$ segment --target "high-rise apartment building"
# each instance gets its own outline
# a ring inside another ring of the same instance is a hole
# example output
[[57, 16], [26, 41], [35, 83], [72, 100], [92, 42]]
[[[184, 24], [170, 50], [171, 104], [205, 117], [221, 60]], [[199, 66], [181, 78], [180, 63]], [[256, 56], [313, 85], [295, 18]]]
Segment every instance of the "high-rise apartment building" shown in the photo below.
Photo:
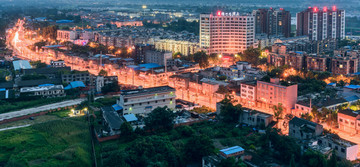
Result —
[[286, 11], [282, 8], [281, 8], [277, 10], [271, 8], [269, 9], [261, 9], [253, 10], [253, 14], [255, 17], [255, 33], [257, 34], [261, 34], [274, 35], [279, 36], [290, 37], [291, 29], [291, 15], [289, 11]]
[[219, 11], [215, 14], [200, 14], [200, 47], [208, 49], [208, 53], [229, 54], [236, 54], [245, 50], [254, 44], [255, 33], [254, 16], [247, 14], [241, 15], [237, 12], [230, 13], [226, 13]]
[[297, 36], [308, 35], [310, 40], [322, 40], [331, 38], [334, 39], [345, 39], [345, 10], [340, 10], [333, 6], [330, 10], [326, 6], [322, 9], [315, 7], [311, 7], [297, 14]]

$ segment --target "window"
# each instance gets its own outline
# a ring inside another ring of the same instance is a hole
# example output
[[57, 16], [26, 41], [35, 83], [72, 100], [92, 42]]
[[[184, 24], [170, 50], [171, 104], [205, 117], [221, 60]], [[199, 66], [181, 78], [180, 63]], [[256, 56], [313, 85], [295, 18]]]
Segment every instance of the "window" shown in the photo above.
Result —
[[343, 148], [341, 148], [341, 152], [343, 152], [344, 154], [345, 150], [344, 148]]

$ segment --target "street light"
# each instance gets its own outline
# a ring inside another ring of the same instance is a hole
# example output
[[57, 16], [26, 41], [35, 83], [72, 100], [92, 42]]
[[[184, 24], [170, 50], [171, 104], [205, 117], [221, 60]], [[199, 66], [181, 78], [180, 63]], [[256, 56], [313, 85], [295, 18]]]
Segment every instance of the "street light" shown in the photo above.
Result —
[[220, 58], [222, 58], [222, 55], [220, 54], [217, 56]]

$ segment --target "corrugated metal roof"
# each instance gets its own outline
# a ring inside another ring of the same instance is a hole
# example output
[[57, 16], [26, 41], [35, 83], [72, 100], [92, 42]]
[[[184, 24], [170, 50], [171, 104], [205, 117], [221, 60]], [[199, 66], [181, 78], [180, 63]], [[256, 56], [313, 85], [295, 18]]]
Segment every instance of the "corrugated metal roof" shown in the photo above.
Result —
[[224, 153], [225, 155], [229, 155], [234, 153], [244, 151], [244, 149], [242, 147], [238, 146], [234, 146], [232, 147], [220, 150], [220, 152]]
[[30, 69], [32, 68], [29, 62], [30, 61], [24, 60], [16, 60], [18, 61], [13, 61], [13, 65], [15, 70], [26, 69]]
[[133, 114], [128, 114], [123, 116], [127, 122], [137, 121], [138, 120], [136, 116]]

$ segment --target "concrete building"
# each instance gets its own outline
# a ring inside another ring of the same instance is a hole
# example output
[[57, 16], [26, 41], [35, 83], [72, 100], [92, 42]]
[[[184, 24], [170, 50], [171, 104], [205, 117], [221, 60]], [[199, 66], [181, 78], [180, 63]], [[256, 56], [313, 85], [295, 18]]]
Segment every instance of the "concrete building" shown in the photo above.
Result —
[[174, 39], [161, 39], [163, 40], [159, 40], [155, 41], [155, 48], [156, 50], [172, 52], [173, 54], [178, 52], [185, 56], [189, 56], [189, 55], [193, 54], [199, 50], [198, 42], [185, 41], [181, 41]]
[[287, 54], [285, 54], [285, 65], [290, 65], [288, 66], [292, 67], [297, 70], [304, 70], [306, 65], [306, 60], [305, 62], [306, 54], [306, 53], [299, 51], [295, 52], [290, 52]]
[[333, 56], [331, 60], [331, 72], [334, 74], [339, 74], [346, 75], [356, 73], [358, 72], [359, 62], [359, 58], [356, 56]]
[[66, 95], [64, 91], [64, 87], [61, 85], [39, 85], [41, 86], [31, 87], [24, 87], [20, 89], [20, 96], [38, 96], [50, 98], [51, 97], [62, 97]]
[[70, 82], [77, 81], [81, 81], [85, 84], [88, 85], [90, 82], [90, 76], [89, 72], [85, 71], [70, 71], [72, 72], [68, 72], [61, 74], [61, 79], [63, 83], [65, 83], [69, 84]]
[[105, 107], [101, 107], [102, 115], [104, 119], [104, 125], [109, 128], [107, 130], [109, 131], [110, 135], [115, 135], [120, 133], [120, 128], [123, 122], [124, 122], [120, 117], [118, 112], [114, 110], [115, 109], [111, 106], [103, 106]]
[[254, 45], [255, 33], [254, 16], [250, 15], [241, 15], [236, 12], [230, 13], [226, 13], [219, 11], [215, 14], [200, 14], [200, 48], [207, 48], [209, 53], [226, 54], [236, 54], [245, 50], [250, 47]]
[[323, 132], [323, 126], [319, 124], [303, 119], [295, 116], [292, 120], [289, 121], [289, 136], [298, 139], [302, 140], [311, 139], [320, 136]]
[[340, 129], [349, 133], [354, 134], [359, 134], [360, 132], [360, 111], [354, 111], [350, 109], [346, 109], [344, 110], [340, 110], [338, 113], [338, 119], [339, 129]]
[[172, 61], [172, 53], [170, 52], [165, 52], [149, 50], [145, 52], [145, 63], [155, 63], [163, 66], [168, 65], [168, 63], [171, 59]]
[[289, 11], [285, 11], [285, 10], [281, 8], [278, 10], [270, 8], [271, 9], [261, 9], [253, 10], [253, 12], [252, 12], [255, 17], [255, 33], [257, 34], [261, 34], [263, 33], [269, 35], [275, 35], [279, 36], [290, 37], [291, 29], [291, 15]]
[[290, 113], [292, 108], [294, 107], [297, 100], [297, 93], [298, 85], [296, 84], [288, 84], [280, 83], [280, 82], [279, 78], [272, 78], [270, 82], [258, 81], [257, 82], [256, 91], [257, 91], [256, 95], [257, 101], [257, 107], [259, 107], [271, 110], [274, 105], [278, 105], [280, 103], [283, 105], [285, 114], [286, 113]]
[[53, 67], [65, 67], [65, 61], [62, 60], [56, 61], [51, 60], [50, 62], [50, 66]]
[[311, 54], [309, 55], [308, 55], [306, 59], [307, 69], [313, 71], [327, 71], [329, 70], [328, 66], [329, 68], [328, 60], [328, 56], [323, 55]]
[[297, 36], [308, 35], [310, 40], [321, 40], [329, 38], [338, 39], [345, 39], [345, 10], [339, 10], [334, 6], [329, 9], [325, 7], [321, 9], [317, 7], [311, 7], [301, 12], [297, 13]]
[[273, 115], [269, 114], [254, 110], [245, 108], [244, 107], [243, 112], [240, 117], [240, 123], [242, 123], [246, 124], [250, 126], [261, 127], [267, 127], [273, 120]]
[[79, 38], [79, 34], [81, 34], [77, 31], [71, 30], [57, 30], [57, 40], [62, 41], [71, 41], [75, 40]]
[[357, 144], [346, 140], [341, 138], [338, 136], [334, 134], [327, 134], [329, 135], [319, 137], [316, 141], [310, 143], [309, 146], [312, 149], [322, 152], [324, 154], [329, 153], [332, 151], [330, 150], [335, 150], [338, 157], [346, 159], [350, 161], [358, 160], [357, 159], [358, 149], [359, 149]]
[[135, 26], [143, 26], [143, 25], [142, 21], [113, 21], [115, 22], [111, 22], [111, 24], [115, 24], [117, 27], [130, 26], [130, 27]]
[[256, 85], [256, 81], [250, 81], [252, 82], [247, 82], [241, 83], [240, 89], [241, 103], [245, 105], [245, 106], [252, 107], [256, 105], [256, 92], [257, 94]]
[[156, 87], [141, 89], [129, 90], [125, 90], [121, 92], [119, 100], [118, 99], [117, 104], [123, 108], [123, 113], [124, 115], [129, 114], [148, 114], [154, 109], [158, 107], [162, 107], [166, 106], [171, 109], [174, 109], [175, 107], [176, 90], [175, 89], [168, 86], [163, 86], [161, 87]]

